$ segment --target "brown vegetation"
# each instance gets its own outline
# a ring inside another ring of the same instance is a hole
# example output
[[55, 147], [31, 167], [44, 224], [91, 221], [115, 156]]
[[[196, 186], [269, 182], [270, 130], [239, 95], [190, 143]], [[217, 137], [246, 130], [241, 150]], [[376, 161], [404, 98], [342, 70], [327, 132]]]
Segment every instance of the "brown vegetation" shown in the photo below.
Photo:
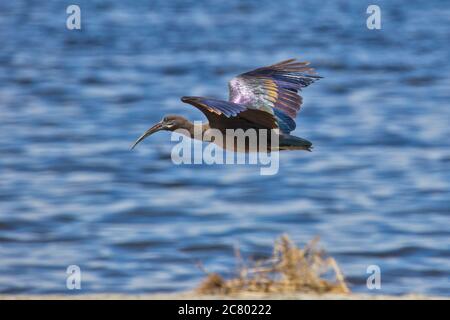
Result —
[[[325, 252], [318, 247], [318, 238], [311, 241], [303, 248], [296, 247], [288, 236], [284, 235], [275, 241], [273, 253], [270, 258], [254, 262], [249, 266], [241, 260], [239, 251], [237, 252], [238, 268], [237, 276], [232, 279], [225, 279], [217, 273], [208, 273], [206, 277], [196, 290], [200, 294], [209, 294], [230, 295], [244, 293], [291, 293], [295, 292], [310, 293], [334, 293], [343, 294], [350, 292], [345, 282], [342, 274], [335, 260], [331, 257], [326, 257]], [[323, 277], [330, 273], [334, 273], [334, 279], [328, 280]]]

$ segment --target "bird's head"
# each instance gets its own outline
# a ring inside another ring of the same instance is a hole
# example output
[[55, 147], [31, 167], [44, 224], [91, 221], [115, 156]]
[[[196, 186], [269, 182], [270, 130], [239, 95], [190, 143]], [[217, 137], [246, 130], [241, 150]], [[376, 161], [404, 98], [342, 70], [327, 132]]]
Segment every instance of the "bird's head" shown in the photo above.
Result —
[[162, 130], [169, 131], [174, 131], [181, 128], [185, 128], [187, 123], [190, 122], [185, 118], [178, 115], [167, 115], [159, 122], [154, 125], [141, 135], [135, 142], [131, 148], [132, 149], [138, 144], [146, 138], [154, 133]]

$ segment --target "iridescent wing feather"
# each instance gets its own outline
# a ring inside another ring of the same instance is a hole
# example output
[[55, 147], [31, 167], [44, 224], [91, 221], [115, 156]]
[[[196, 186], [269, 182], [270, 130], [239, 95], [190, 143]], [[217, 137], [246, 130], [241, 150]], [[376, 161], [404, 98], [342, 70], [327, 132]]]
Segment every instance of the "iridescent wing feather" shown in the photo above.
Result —
[[244, 130], [252, 128], [257, 129], [274, 129], [278, 128], [278, 125], [274, 115], [257, 109], [251, 109], [244, 105], [212, 98], [196, 97], [182, 97], [181, 100], [186, 103], [190, 104], [194, 106], [204, 113], [208, 120], [211, 128], [214, 128], [223, 131], [227, 129], [242, 129]]
[[273, 65], [256, 69], [242, 74], [232, 79], [229, 83], [229, 101], [241, 105], [247, 106], [248, 108], [261, 110], [274, 115], [281, 131], [288, 134], [296, 128], [295, 119], [302, 103], [302, 97], [297, 93], [303, 88], [309, 85], [321, 77], [316, 75], [313, 68], [308, 67], [309, 62], [298, 62], [294, 59], [290, 59]]

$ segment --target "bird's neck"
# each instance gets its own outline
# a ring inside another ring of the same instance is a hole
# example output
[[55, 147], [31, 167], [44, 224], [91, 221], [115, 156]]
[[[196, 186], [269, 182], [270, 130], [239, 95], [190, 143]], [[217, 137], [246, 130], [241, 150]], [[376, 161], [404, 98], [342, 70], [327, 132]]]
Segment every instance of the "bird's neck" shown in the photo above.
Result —
[[196, 125], [195, 126], [192, 122], [188, 122], [186, 126], [187, 132], [183, 133], [193, 139], [202, 140], [205, 133], [209, 128], [210, 130], [210, 126], [208, 122], [200, 124], [202, 126]]

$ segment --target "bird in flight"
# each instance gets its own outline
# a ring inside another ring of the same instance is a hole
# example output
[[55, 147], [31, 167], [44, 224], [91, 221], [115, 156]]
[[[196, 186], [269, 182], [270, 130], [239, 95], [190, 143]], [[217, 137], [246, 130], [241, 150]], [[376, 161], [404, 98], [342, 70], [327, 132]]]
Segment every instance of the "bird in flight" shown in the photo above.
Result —
[[[306, 87], [321, 77], [315, 74], [314, 68], [308, 67], [309, 62], [299, 62], [294, 59], [290, 59], [269, 66], [263, 67], [238, 75], [229, 82], [229, 102], [213, 98], [186, 96], [182, 97], [181, 101], [190, 104], [200, 110], [209, 121], [202, 124], [201, 131], [205, 133], [210, 129], [217, 129], [226, 136], [227, 129], [256, 129], [277, 130], [279, 141], [276, 147], [277, 150], [304, 150], [311, 151], [312, 143], [305, 139], [294, 136], [289, 133], [296, 128], [295, 119], [302, 104], [302, 98], [299, 94], [302, 88]], [[159, 122], [142, 134], [133, 145], [132, 149], [143, 140], [155, 132], [163, 130], [172, 131], [185, 128], [184, 132], [192, 138], [197, 138], [194, 134], [194, 124], [182, 116], [176, 115], [167, 115]], [[200, 138], [204, 141], [212, 141], [207, 138], [207, 134], [202, 134]], [[275, 150], [270, 145], [270, 136], [266, 151]], [[221, 147], [225, 148], [225, 139], [221, 143]], [[250, 148], [247, 144], [244, 151], [248, 152]], [[212, 140], [216, 145], [220, 142]]]

